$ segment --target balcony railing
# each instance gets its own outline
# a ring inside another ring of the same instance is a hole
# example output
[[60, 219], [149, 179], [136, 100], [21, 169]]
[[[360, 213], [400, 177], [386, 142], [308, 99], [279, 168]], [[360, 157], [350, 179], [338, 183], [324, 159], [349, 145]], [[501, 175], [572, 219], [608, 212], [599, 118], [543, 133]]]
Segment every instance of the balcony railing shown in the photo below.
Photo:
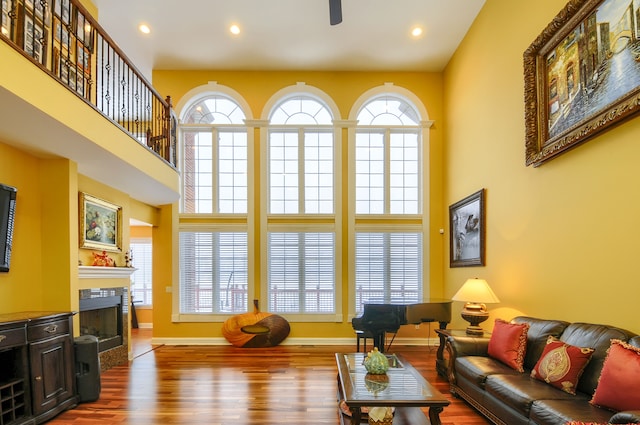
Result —
[[172, 166], [176, 167], [176, 119], [173, 113], [170, 97], [162, 98], [82, 5], [75, 0], [1, 0], [0, 39], [11, 45], [50, 75], [138, 141], [160, 156]]

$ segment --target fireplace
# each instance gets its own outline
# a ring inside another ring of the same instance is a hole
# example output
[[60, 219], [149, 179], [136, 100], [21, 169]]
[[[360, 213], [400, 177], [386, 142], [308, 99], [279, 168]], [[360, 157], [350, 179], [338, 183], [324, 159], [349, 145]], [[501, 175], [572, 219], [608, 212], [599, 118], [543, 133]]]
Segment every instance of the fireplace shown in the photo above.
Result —
[[128, 345], [127, 341], [128, 327], [128, 299], [127, 288], [95, 288], [80, 290], [79, 312], [80, 330], [80, 335], [92, 335], [98, 338], [98, 348], [101, 366], [101, 370], [105, 370], [128, 361]]

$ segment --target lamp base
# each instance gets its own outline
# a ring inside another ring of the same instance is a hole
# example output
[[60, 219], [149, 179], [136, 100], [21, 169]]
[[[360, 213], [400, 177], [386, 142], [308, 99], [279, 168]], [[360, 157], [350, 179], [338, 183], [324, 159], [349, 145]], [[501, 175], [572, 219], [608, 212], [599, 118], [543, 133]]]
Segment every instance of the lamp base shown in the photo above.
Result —
[[478, 325], [487, 320], [490, 314], [486, 311], [486, 307], [484, 304], [472, 303], [466, 303], [461, 313], [461, 317], [471, 325], [466, 328], [466, 334], [474, 336], [482, 336], [484, 333], [483, 329]]
[[481, 327], [477, 326], [468, 326], [466, 329], [466, 334], [472, 336], [483, 336], [484, 332], [484, 331]]

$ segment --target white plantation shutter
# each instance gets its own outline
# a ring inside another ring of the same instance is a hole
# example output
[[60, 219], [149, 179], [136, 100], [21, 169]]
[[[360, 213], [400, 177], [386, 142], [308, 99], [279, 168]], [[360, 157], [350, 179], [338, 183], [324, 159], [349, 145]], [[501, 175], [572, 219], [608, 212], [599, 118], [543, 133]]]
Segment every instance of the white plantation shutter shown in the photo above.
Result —
[[361, 314], [365, 303], [380, 304], [378, 303], [408, 304], [422, 302], [422, 233], [415, 233], [390, 232], [386, 233], [356, 233], [356, 254], [355, 275], [356, 297], [356, 312]]
[[247, 234], [243, 232], [199, 232], [180, 231], [180, 314], [203, 313], [238, 313], [247, 311]]
[[335, 233], [270, 232], [268, 236], [268, 295], [269, 311], [281, 313], [335, 313]]
[[131, 279], [132, 283], [132, 299], [139, 305], [149, 306], [152, 305], [152, 242], [151, 238], [130, 238], [130, 247], [132, 254], [132, 266], [137, 269], [132, 275]]

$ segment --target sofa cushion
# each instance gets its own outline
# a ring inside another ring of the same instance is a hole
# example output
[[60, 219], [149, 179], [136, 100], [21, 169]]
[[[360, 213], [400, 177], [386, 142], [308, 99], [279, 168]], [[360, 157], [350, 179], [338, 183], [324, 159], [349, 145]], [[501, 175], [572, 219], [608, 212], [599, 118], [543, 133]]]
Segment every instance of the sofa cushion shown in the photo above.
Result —
[[[559, 400], [541, 399], [534, 402], [531, 407], [529, 419], [531, 424], [546, 425], [557, 425], [572, 421], [599, 422], [608, 423], [612, 413], [608, 410], [599, 408], [590, 404], [588, 395], [578, 394], [571, 399]], [[553, 389], [557, 392], [560, 391]]]
[[549, 336], [546, 346], [539, 360], [532, 371], [531, 376], [570, 394], [575, 394], [578, 381], [585, 367], [589, 361], [594, 351], [592, 348], [573, 346], [560, 341], [553, 336]]
[[[528, 417], [530, 408], [534, 401], [544, 399], [552, 399], [575, 400], [577, 396], [568, 394], [542, 382], [531, 378], [528, 374], [521, 374], [499, 375], [488, 375], [485, 381], [485, 386], [486, 392], [526, 417]], [[588, 405], [588, 398], [584, 396], [586, 405]]]
[[488, 345], [488, 355], [493, 358], [498, 360], [519, 372], [524, 372], [523, 366], [527, 340], [527, 333], [529, 325], [525, 323], [520, 324], [510, 323], [501, 319], [496, 319], [492, 333]]
[[606, 356], [598, 385], [591, 401], [594, 405], [619, 411], [640, 409], [640, 392], [637, 385], [640, 381], [640, 348], [634, 347], [619, 340], [613, 340]]
[[569, 344], [581, 347], [590, 347], [595, 350], [580, 379], [577, 386], [577, 390], [585, 393], [591, 396], [594, 392], [598, 382], [605, 357], [613, 339], [619, 339], [623, 341], [627, 341], [631, 337], [635, 335], [631, 332], [611, 326], [583, 323], [571, 323], [560, 336], [560, 340]]
[[552, 336], [559, 337], [569, 324], [568, 322], [556, 320], [549, 320], [541, 319], [525, 316], [517, 316], [512, 319], [512, 323], [526, 323], [530, 325], [527, 334], [527, 345], [524, 364], [525, 370], [531, 370], [539, 359], [546, 344], [548, 336]]
[[455, 368], [456, 374], [464, 377], [469, 381], [480, 387], [483, 387], [487, 376], [494, 374], [519, 374], [518, 372], [501, 362], [489, 357], [479, 356], [468, 356], [464, 357], [458, 358], [455, 361]]

